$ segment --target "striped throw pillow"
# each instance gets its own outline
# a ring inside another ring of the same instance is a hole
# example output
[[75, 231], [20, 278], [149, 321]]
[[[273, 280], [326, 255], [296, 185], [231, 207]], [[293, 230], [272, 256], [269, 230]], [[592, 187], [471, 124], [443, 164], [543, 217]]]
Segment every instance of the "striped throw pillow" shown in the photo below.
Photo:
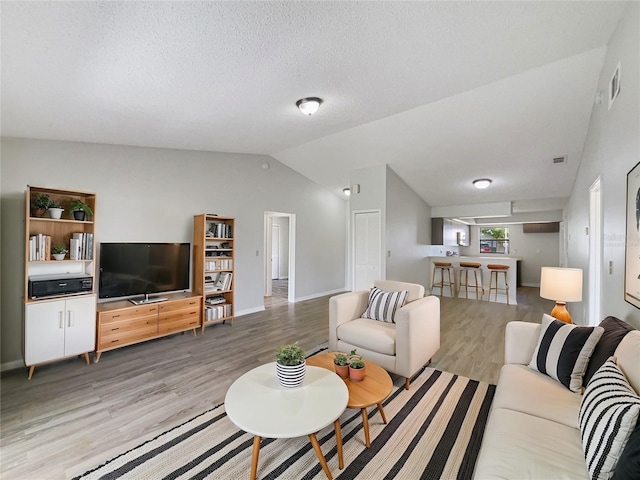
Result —
[[391, 323], [395, 323], [395, 318], [396, 311], [404, 305], [408, 294], [407, 290], [392, 292], [388, 292], [373, 286], [370, 292], [368, 306], [361, 318], [366, 318]]
[[587, 386], [581, 402], [578, 420], [581, 434], [583, 450], [590, 475], [592, 480], [607, 479], [611, 478], [621, 455], [638, 421], [640, 414], [640, 398], [632, 389], [622, 371], [617, 367], [614, 357], [610, 357], [594, 375]]
[[587, 327], [570, 324], [557, 320], [548, 315], [544, 314], [539, 338], [529, 367], [549, 376], [557, 380], [573, 392], [581, 394], [583, 377], [591, 355], [604, 330], [602, 327]]

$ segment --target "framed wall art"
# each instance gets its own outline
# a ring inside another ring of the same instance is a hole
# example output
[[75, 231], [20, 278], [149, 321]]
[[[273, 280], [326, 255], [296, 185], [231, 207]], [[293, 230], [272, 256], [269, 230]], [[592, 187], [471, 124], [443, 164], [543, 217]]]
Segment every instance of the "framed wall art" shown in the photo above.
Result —
[[627, 174], [626, 234], [625, 239], [625, 300], [636, 307], [640, 309], [640, 161]]

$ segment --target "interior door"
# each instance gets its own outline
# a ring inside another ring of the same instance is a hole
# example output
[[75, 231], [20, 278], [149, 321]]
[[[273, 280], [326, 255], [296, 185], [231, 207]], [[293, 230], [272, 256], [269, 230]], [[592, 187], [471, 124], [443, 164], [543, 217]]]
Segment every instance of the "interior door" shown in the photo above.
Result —
[[272, 236], [271, 263], [271, 277], [273, 281], [280, 278], [279, 265], [280, 267], [280, 226], [275, 224], [272, 227]]
[[367, 290], [372, 286], [375, 280], [381, 279], [381, 264], [382, 260], [381, 251], [381, 217], [380, 212], [362, 212], [354, 214], [354, 290]]

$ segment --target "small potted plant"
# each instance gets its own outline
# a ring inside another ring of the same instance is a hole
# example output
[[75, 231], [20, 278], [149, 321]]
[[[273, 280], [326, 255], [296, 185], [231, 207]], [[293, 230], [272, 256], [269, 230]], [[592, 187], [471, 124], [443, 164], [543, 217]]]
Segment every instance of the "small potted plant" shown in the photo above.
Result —
[[63, 244], [53, 244], [51, 247], [51, 251], [52, 255], [55, 260], [63, 260], [65, 257], [68, 251], [65, 245]]
[[301, 386], [303, 382], [306, 370], [305, 351], [296, 343], [280, 347], [277, 352], [276, 357], [276, 372], [279, 382], [283, 387], [290, 388]]
[[91, 207], [80, 199], [76, 199], [71, 202], [70, 206], [70, 210], [73, 215], [74, 219], [80, 221], [84, 221], [88, 217], [93, 217], [93, 213]]
[[342, 378], [349, 378], [349, 369], [348, 358], [346, 354], [340, 353], [336, 353], [334, 357], [334, 365], [336, 373]]
[[55, 219], [60, 219], [62, 214], [64, 210], [59, 202], [51, 200], [50, 204], [48, 209], [50, 218]]
[[349, 367], [349, 379], [354, 382], [358, 382], [363, 380], [365, 375], [365, 364], [362, 358], [362, 356], [356, 353], [356, 348], [350, 352], [348, 359]]
[[32, 215], [39, 217], [42, 217], [51, 204], [50, 197], [46, 194], [36, 194], [31, 201]]

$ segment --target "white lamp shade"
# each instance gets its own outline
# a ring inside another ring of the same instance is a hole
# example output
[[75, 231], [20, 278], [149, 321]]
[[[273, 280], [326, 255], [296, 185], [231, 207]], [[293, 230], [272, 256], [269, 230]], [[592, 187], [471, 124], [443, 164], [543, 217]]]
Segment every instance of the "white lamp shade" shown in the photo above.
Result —
[[582, 285], [583, 273], [582, 269], [553, 267], [541, 267], [540, 296], [547, 299], [562, 302], [578, 302], [582, 300]]

